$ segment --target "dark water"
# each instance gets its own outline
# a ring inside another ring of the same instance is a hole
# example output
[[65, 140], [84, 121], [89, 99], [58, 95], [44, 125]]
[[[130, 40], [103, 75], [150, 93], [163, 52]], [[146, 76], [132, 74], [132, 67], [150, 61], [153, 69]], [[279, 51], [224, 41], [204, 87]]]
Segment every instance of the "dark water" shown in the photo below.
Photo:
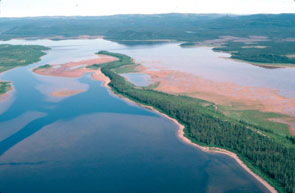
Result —
[[[226, 156], [204, 153], [197, 149], [182, 143], [176, 136], [176, 125], [158, 114], [129, 103], [113, 95], [97, 81], [93, 81], [88, 74], [79, 79], [68, 78], [46, 77], [32, 74], [30, 69], [34, 66], [50, 63], [67, 62], [72, 54], [74, 59], [92, 57], [92, 53], [105, 47], [111, 49], [118, 45], [95, 40], [75, 41], [57, 41], [58, 46], [53, 42], [48, 43], [54, 49], [38, 63], [32, 66], [14, 69], [4, 74], [1, 79], [13, 81], [15, 89], [14, 96], [6, 107], [4, 103], [0, 104], [3, 112], [0, 116], [0, 192], [4, 193], [49, 192], [90, 192], [109, 193], [126, 192], [130, 193], [199, 192], [267, 192], [265, 188], [246, 172], [232, 159]], [[48, 96], [48, 92], [63, 86], [68, 87], [83, 88], [84, 92], [77, 95], [59, 100]]]

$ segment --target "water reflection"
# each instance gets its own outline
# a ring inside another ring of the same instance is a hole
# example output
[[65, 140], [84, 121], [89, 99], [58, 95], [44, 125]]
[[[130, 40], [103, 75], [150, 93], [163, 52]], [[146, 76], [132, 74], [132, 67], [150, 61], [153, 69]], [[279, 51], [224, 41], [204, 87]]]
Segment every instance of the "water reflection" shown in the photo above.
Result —
[[[30, 71], [33, 67], [49, 63], [62, 63], [94, 57], [95, 52], [104, 49], [111, 50], [134, 49], [103, 40], [68, 40], [55, 42], [47, 40], [28, 41], [14, 40], [6, 43], [40, 44], [49, 46], [53, 49], [37, 63], [33, 65], [12, 70], [4, 74], [1, 78], [13, 82], [15, 87], [14, 100], [9, 108], [0, 115], [0, 137], [0, 191], [8, 193], [21, 192], [76, 192], [177, 192], [267, 192], [265, 188], [246, 172], [232, 159], [223, 155], [208, 154], [182, 143], [176, 136], [176, 125], [170, 121], [150, 111], [129, 103], [111, 94], [97, 82], [93, 81], [88, 74], [79, 79], [66, 79], [50, 77], [39, 77]], [[42, 85], [57, 85], [58, 83], [66, 88], [70, 85], [77, 85], [87, 89], [83, 92], [59, 101], [48, 101], [48, 93], [44, 92]]]

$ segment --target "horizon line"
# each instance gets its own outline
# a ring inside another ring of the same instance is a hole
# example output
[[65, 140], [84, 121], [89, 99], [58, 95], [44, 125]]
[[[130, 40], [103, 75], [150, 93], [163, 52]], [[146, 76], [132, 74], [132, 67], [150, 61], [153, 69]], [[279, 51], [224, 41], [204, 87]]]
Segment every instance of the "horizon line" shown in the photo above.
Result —
[[234, 13], [213, 13], [215, 12], [209, 13], [192, 13], [174, 12], [169, 12], [165, 13], [127, 13], [119, 14], [121, 13], [116, 14], [104, 15], [49, 15], [31, 16], [0, 16], [0, 20], [2, 18], [31, 18], [50, 17], [109, 17], [114, 16], [135, 15], [133, 16], [140, 15], [167, 15], [171, 14], [188, 15], [224, 15], [241, 16], [260, 15], [282, 15], [284, 14], [295, 15], [295, 13], [284, 12], [278, 13], [240, 13], [242, 14]]

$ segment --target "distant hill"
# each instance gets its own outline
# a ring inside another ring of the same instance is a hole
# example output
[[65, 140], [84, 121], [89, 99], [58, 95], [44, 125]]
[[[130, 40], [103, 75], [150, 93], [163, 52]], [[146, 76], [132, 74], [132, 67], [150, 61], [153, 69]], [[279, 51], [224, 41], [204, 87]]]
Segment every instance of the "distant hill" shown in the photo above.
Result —
[[108, 16], [86, 17], [42, 17], [20, 18], [0, 18], [0, 38], [2, 39], [38, 37], [39, 38], [58, 36], [72, 37], [82, 35], [103, 35], [106, 39], [117, 40], [136, 40], [159, 39], [168, 39], [190, 41], [198, 41], [218, 38], [220, 36], [230, 36], [245, 37], [250, 35], [267, 36], [272, 39], [281, 39], [294, 37], [295, 31], [295, 14], [282, 14], [234, 15], [206, 14], [157, 14], [153, 15], [120, 15]]

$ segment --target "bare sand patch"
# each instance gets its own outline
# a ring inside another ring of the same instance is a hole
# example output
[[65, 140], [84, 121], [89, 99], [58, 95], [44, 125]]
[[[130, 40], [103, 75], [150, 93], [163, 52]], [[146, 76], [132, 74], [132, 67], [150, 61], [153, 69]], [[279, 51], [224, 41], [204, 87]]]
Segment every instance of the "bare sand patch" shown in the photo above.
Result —
[[53, 64], [51, 68], [35, 68], [33, 71], [38, 74], [43, 75], [53, 76], [70, 77], [74, 78], [81, 77], [84, 73], [93, 72], [95, 71], [86, 67], [95, 64], [100, 64], [114, 61], [118, 60], [117, 58], [110, 56], [102, 55], [98, 55], [98, 58], [97, 58], [75, 62], [71, 62], [63, 64], [58, 65], [54, 65]]
[[110, 79], [102, 73], [100, 69], [96, 70], [92, 75], [92, 78], [95, 80], [102, 81], [104, 86], [107, 87], [108, 83], [109, 85]]
[[51, 91], [50, 95], [56, 97], [66, 97], [75, 95], [84, 91], [85, 90], [60, 90], [52, 92]]

